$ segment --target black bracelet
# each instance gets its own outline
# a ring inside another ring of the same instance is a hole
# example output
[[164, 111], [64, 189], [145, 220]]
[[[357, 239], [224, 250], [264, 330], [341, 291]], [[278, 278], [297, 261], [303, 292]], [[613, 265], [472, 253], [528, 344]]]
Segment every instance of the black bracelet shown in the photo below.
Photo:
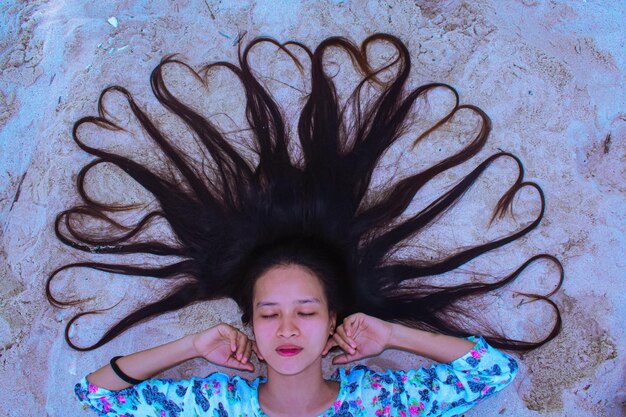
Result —
[[119, 367], [115, 362], [119, 359], [123, 357], [121, 356], [116, 356], [111, 359], [110, 362], [111, 367], [117, 376], [121, 379], [130, 384], [135, 385], [139, 384], [139, 383], [143, 382], [142, 380], [138, 380], [131, 377], [125, 374]]

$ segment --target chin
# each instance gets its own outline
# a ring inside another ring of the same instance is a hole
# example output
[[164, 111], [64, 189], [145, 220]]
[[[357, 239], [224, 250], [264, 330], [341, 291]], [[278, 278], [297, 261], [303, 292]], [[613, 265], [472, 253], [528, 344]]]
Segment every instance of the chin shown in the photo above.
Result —
[[321, 351], [318, 359], [316, 359], [301, 357], [303, 358], [289, 357], [283, 357], [277, 354], [269, 360], [266, 359], [267, 366], [279, 374], [289, 376], [298, 374], [312, 367], [316, 367], [321, 369]]

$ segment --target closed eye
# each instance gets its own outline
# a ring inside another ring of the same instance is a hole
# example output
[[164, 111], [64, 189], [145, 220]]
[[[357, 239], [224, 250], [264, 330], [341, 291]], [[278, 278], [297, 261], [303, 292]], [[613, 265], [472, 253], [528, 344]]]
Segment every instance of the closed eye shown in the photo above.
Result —
[[[261, 315], [261, 318], [266, 319], [270, 319], [274, 318], [278, 316], [278, 314], [274, 313], [275, 314], [271, 314]], [[302, 312], [297, 314], [304, 317], [308, 317], [316, 315], [316, 313], [315, 312], [311, 313], [304, 313]]]

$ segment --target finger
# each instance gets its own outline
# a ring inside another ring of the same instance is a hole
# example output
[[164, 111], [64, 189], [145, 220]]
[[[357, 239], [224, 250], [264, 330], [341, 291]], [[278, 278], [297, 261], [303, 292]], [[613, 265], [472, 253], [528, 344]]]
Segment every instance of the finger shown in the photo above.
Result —
[[333, 347], [338, 346], [337, 342], [335, 341], [333, 337], [330, 337], [327, 341], [325, 346], [322, 352], [322, 356], [325, 356]]
[[237, 332], [237, 350], [235, 356], [237, 360], [241, 361], [244, 355], [245, 349], [246, 351], [247, 340], [248, 340], [246, 335], [240, 332]]
[[348, 337], [343, 329], [339, 329], [333, 336], [334, 340], [337, 342], [338, 346], [344, 350], [344, 351], [349, 352], [356, 347], [356, 342]]
[[259, 360], [263, 361], [264, 359], [260, 353], [257, 345], [255, 341], [253, 342], [252, 343], [252, 349], [254, 353], [255, 353]]
[[353, 353], [352, 352], [358, 345], [353, 339], [347, 336], [343, 327], [339, 327], [333, 336], [333, 338], [337, 341], [339, 345], [344, 351]]
[[252, 371], [254, 370], [254, 368], [253, 364], [249, 362], [247, 363], [243, 363], [239, 361], [232, 357], [229, 357], [229, 358], [225, 365], [226, 366], [233, 369]]
[[365, 357], [362, 353], [357, 350], [352, 354], [348, 353], [343, 353], [334, 357], [332, 363], [335, 364], [343, 364], [359, 360]]
[[346, 319], [346, 323], [345, 330], [348, 337], [353, 337], [356, 333], [358, 327], [359, 317], [358, 313], [351, 316]]
[[259, 351], [258, 347], [256, 343], [257, 342], [253, 342], [252, 347], [252, 349], [255, 354], [259, 360], [263, 360], [263, 358], [260, 352]]
[[346, 363], [345, 358], [346, 355], [344, 354], [339, 354], [341, 355], [336, 356], [332, 359], [332, 363], [335, 364], [342, 364]]
[[345, 319], [344, 324], [345, 331], [347, 336], [352, 336], [352, 330], [351, 325], [353, 317], [354, 316], [351, 316]]
[[246, 363], [249, 361], [252, 350], [252, 342], [248, 340], [246, 344], [246, 347], [243, 355], [242, 362], [243, 363], [245, 364]]
[[255, 370], [254, 369], [254, 365], [250, 362], [248, 361], [248, 357], [244, 355], [241, 361], [238, 362], [240, 369], [251, 371]]
[[332, 338], [336, 341], [336, 345], [340, 347], [343, 351], [351, 354], [355, 353], [355, 348], [354, 348], [350, 345], [348, 341], [345, 340], [343, 336], [337, 333]]
[[327, 341], [325, 346], [322, 352], [322, 355], [326, 355], [333, 347], [337, 346], [337, 342], [332, 338], [334, 337], [330, 337]]
[[352, 330], [351, 334], [348, 334], [348, 328], [344, 327], [343, 326], [341, 334], [340, 332], [340, 334], [352, 348], [356, 349], [358, 345], [355, 338], [357, 332], [353, 331]]
[[353, 355], [349, 355], [345, 353], [337, 356], [333, 358], [332, 363], [335, 364], [344, 364], [358, 359], [357, 357]]
[[230, 346], [230, 348], [231, 352], [235, 352], [237, 348], [237, 331], [227, 325], [223, 325], [220, 330], [221, 334], [228, 339]]

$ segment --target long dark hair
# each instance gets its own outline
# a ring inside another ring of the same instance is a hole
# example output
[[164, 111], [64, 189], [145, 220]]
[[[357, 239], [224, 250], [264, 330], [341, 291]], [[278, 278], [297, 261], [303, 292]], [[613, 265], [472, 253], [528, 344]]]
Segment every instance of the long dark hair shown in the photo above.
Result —
[[[470, 173], [415, 214], [405, 214], [416, 194], [437, 176], [471, 159], [483, 148], [492, 126], [489, 117], [476, 106], [459, 104], [459, 95], [452, 86], [436, 82], [409, 89], [405, 88], [411, 66], [409, 53], [403, 42], [393, 35], [375, 34], [366, 38], [359, 47], [343, 37], [331, 37], [321, 42], [314, 51], [297, 42], [280, 43], [270, 38], [255, 38], [238, 51], [239, 66], [226, 62], [210, 63], [198, 72], [173, 56], [165, 57], [151, 74], [152, 91], [162, 105], [186, 124], [195, 139], [202, 145], [202, 155], [186, 155], [138, 105], [127, 90], [117, 85], [104, 90], [99, 99], [97, 116], [84, 117], [75, 123], [72, 136], [82, 150], [97, 157], [80, 170], [76, 183], [83, 203], [58, 214], [55, 224], [56, 236], [65, 244], [84, 252], [106, 254], [148, 254], [179, 257], [179, 261], [156, 267], [87, 261], [68, 264], [56, 269], [47, 280], [46, 296], [53, 305], [63, 307], [80, 301], [61, 301], [51, 294], [51, 282], [58, 273], [69, 268], [86, 267], [112, 273], [173, 279], [179, 282], [167, 296], [137, 309], [114, 325], [92, 346], [78, 347], [68, 338], [72, 322], [93, 310], [75, 315], [66, 326], [66, 342], [76, 350], [91, 350], [105, 344], [138, 322], [200, 301], [227, 297], [237, 300], [245, 314], [252, 264], [259, 266], [259, 254], [297, 242], [302, 251], [329, 257], [337, 268], [332, 291], [342, 303], [337, 307], [338, 323], [347, 315], [359, 311], [387, 320], [452, 335], [470, 335], [464, 303], [511, 283], [530, 263], [542, 258], [555, 262], [561, 275], [556, 289], [547, 295], [523, 294], [531, 300], [541, 300], [552, 306], [556, 318], [543, 339], [535, 341], [514, 340], [497, 331], [486, 332], [485, 337], [495, 347], [530, 351], [556, 337], [562, 326], [558, 307], [550, 298], [561, 285], [564, 270], [558, 260], [549, 254], [535, 255], [509, 274], [492, 282], [468, 282], [458, 285], [435, 285], [431, 279], [453, 270], [487, 252], [518, 239], [536, 228], [546, 209], [543, 192], [537, 184], [523, 181], [523, 165], [515, 155], [500, 151], [481, 162]], [[415, 248], [406, 256], [393, 256], [452, 207], [494, 161], [510, 157], [518, 167], [517, 179], [498, 201], [491, 221], [505, 215], [517, 193], [526, 186], [536, 189], [541, 207], [534, 221], [515, 232], [480, 245], [458, 250], [439, 260], [432, 260]], [[384, 153], [405, 133], [415, 119], [415, 101], [435, 89], [447, 89], [456, 98], [452, 110], [418, 136], [415, 143], [432, 134], [464, 108], [478, 116], [481, 122], [477, 133], [460, 151], [419, 172], [376, 188], [372, 187], [373, 174]], [[236, 146], [220, 128], [171, 93], [164, 81], [163, 70], [167, 65], [180, 65], [204, 83], [213, 68], [226, 68], [240, 80], [246, 96], [245, 114], [252, 139], [245, 150]], [[292, 50], [299, 47], [311, 60], [311, 87], [297, 124], [298, 150], [292, 145], [281, 107], [254, 75], [247, 57], [255, 44], [272, 43], [291, 58], [301, 72], [304, 68]], [[90, 124], [112, 132], [122, 129], [108, 117], [103, 98], [112, 92], [122, 94], [147, 135], [167, 157], [168, 171], [157, 172], [129, 158], [84, 144], [79, 135], [80, 128]], [[131, 226], [122, 225], [112, 214], [137, 208], [94, 201], [85, 190], [86, 173], [103, 162], [118, 166], [157, 199], [159, 206]], [[345, 105], [341, 107], [333, 79], [324, 72], [323, 55], [330, 47], [343, 49], [363, 76]], [[367, 47], [380, 40], [394, 46], [397, 55], [387, 65], [375, 70], [368, 64]], [[175, 244], [143, 237], [142, 233], [158, 218], [166, 220], [176, 237]], [[108, 225], [105, 231], [94, 232], [83, 225], [86, 218]], [[364, 87], [379, 89], [376, 98], [364, 99]], [[394, 68], [396, 73], [388, 82], [380, 79]]]

